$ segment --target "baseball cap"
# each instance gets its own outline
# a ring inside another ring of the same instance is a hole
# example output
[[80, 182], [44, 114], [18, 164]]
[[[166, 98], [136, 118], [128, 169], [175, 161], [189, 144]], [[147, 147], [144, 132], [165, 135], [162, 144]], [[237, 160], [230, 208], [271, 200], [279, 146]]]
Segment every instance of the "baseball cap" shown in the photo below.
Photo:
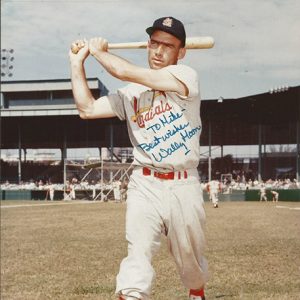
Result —
[[186, 34], [184, 26], [182, 22], [177, 19], [173, 17], [163, 17], [154, 21], [153, 26], [147, 28], [146, 31], [149, 35], [151, 38], [152, 33], [156, 30], [160, 30], [168, 33], [174, 36], [179, 39], [182, 43], [183, 47], [185, 46], [186, 36]]

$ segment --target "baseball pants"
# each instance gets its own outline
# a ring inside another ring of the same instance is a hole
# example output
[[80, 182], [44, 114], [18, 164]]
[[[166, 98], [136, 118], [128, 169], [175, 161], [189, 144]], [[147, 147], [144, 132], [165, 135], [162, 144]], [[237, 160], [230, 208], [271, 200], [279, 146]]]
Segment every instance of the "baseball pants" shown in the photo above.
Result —
[[187, 178], [168, 180], [156, 178], [152, 175], [144, 176], [141, 167], [137, 167], [133, 170], [128, 187], [126, 222], [126, 238], [128, 242], [128, 255], [121, 263], [117, 281], [116, 293], [145, 300], [149, 298], [153, 282], [155, 278], [155, 272], [152, 266], [152, 259], [160, 247], [162, 233], [166, 235], [169, 250], [174, 258], [179, 274], [184, 286], [189, 289], [201, 289], [208, 279], [207, 262], [203, 256], [205, 245], [204, 231], [205, 221], [205, 212], [203, 206], [203, 197], [197, 170], [188, 170]]
[[212, 203], [215, 204], [213, 205], [218, 204], [218, 192], [216, 191], [212, 191], [210, 192], [210, 196]]

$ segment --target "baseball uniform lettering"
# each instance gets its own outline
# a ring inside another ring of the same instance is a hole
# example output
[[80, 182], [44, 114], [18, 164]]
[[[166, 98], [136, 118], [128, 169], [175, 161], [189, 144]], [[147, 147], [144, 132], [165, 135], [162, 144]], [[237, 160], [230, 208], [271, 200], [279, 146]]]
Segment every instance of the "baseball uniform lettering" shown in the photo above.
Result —
[[[137, 122], [140, 128], [143, 128], [145, 125], [145, 121], [147, 122], [152, 120], [154, 117], [172, 109], [172, 106], [168, 103], [163, 103], [163, 101], [160, 101], [160, 104], [150, 109], [146, 108], [139, 109], [138, 113], [137, 114]], [[148, 111], [144, 114], [141, 114], [146, 111]]]

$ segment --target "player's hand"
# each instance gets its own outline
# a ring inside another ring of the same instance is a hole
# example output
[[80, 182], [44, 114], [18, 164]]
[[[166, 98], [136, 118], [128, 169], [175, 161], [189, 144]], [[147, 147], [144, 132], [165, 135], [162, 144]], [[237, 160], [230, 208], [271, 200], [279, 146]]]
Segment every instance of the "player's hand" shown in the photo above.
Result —
[[107, 51], [108, 47], [108, 43], [106, 39], [100, 37], [96, 37], [89, 40], [89, 50], [92, 56], [93, 54], [93, 56], [98, 52]]
[[73, 62], [82, 62], [88, 57], [89, 53], [89, 47], [88, 42], [85, 38], [84, 40], [77, 40], [72, 43], [70, 49], [69, 53], [70, 61]]

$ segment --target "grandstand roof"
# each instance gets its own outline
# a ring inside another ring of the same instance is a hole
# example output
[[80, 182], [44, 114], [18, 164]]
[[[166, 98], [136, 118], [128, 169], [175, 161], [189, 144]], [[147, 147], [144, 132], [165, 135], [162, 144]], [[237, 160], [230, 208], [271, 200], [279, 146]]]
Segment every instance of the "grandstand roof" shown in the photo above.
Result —
[[[13, 149], [18, 148], [18, 140], [21, 144], [21, 147], [26, 149], [47, 148], [63, 148], [64, 142], [68, 148], [109, 147], [112, 143], [116, 147], [131, 147], [125, 122], [121, 122], [117, 118], [107, 119], [83, 120], [79, 118], [73, 103], [61, 104], [68, 106], [63, 113], [63, 108], [52, 105], [53, 113], [49, 113], [49, 107], [42, 107], [40, 111], [35, 107], [29, 105], [26, 109], [11, 99], [12, 106], [5, 100], [9, 93], [20, 92], [26, 99], [26, 94], [32, 92], [23, 86], [24, 82], [2, 83], [1, 118], [1, 149]], [[211, 145], [257, 145], [259, 141], [258, 132], [262, 127], [262, 144], [294, 144], [299, 143], [300, 97], [300, 85], [281, 92], [272, 92], [234, 99], [203, 100], [201, 106], [201, 115], [203, 126], [201, 138], [201, 145], [209, 145], [209, 132], [211, 132]], [[61, 81], [31, 82], [36, 92], [40, 87], [45, 91], [53, 91], [54, 95], [57, 90], [69, 87], [66, 91], [71, 92], [70, 80], [62, 80]], [[90, 79], [92, 84], [98, 83], [96, 90], [100, 88], [99, 95], [107, 91], [98, 79]], [[47, 99], [47, 105], [51, 105], [51, 99]], [[54, 102], [60, 99], [53, 98]], [[14, 88], [9, 91], [9, 86]]]
[[[66, 90], [70, 90], [72, 89], [71, 85], [71, 81], [68, 79], [52, 79], [47, 80], [37, 80], [7, 81], [1, 82], [1, 93], [16, 92], [21, 92], [42, 91]], [[100, 89], [102, 84], [97, 78], [88, 78], [88, 84], [91, 89]]]
[[[78, 112], [74, 103], [71, 83], [70, 79], [57, 79], [55, 80], [44, 80], [22, 81], [7, 81], [1, 83], [1, 117], [33, 116], [78, 115]], [[99, 79], [95, 78], [89, 78], [87, 81], [90, 89], [95, 97], [106, 95], [108, 92], [107, 88], [103, 85]]]

